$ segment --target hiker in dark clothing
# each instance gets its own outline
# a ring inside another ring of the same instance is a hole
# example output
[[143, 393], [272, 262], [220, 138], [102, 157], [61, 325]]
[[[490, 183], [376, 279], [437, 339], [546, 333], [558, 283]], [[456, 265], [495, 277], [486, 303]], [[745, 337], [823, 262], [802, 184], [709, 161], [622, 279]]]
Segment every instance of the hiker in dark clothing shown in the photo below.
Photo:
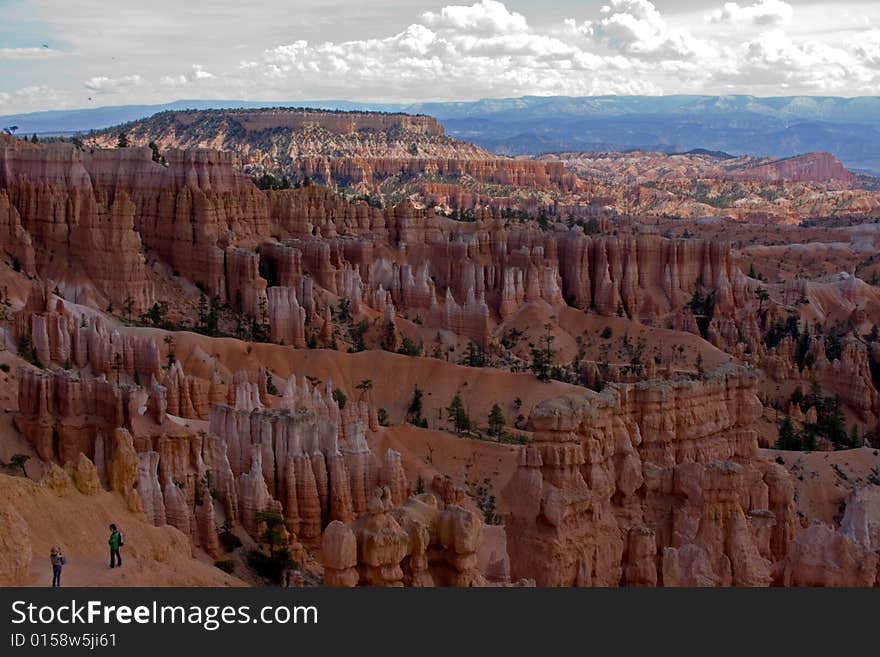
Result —
[[61, 580], [62, 568], [66, 561], [61, 549], [58, 547], [52, 547], [50, 554], [50, 559], [53, 571], [53, 575], [52, 588], [61, 587]]
[[121, 568], [122, 562], [120, 551], [120, 547], [124, 544], [121, 532], [119, 532], [115, 524], [111, 524], [110, 527], [111, 533], [108, 542], [110, 549], [110, 568], [113, 569], [117, 565]]

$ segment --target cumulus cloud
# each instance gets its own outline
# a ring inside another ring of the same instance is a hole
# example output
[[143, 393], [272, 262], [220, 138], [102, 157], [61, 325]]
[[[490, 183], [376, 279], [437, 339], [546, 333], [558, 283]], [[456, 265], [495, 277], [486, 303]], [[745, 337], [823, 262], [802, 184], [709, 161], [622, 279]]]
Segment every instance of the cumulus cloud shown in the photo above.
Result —
[[[156, 102], [184, 92], [187, 97], [274, 100], [313, 100], [337, 98], [366, 101], [409, 101], [466, 99], [509, 96], [692, 93], [748, 93], [767, 95], [828, 92], [849, 95], [876, 93], [880, 85], [880, 10], [867, 5], [835, 12], [833, 20], [809, 7], [794, 8], [783, 0], [750, 0], [721, 3], [708, 14], [703, 10], [691, 14], [662, 12], [651, 0], [606, 0], [606, 6], [582, 11], [561, 21], [548, 19], [538, 7], [519, 13], [497, 0], [470, 0], [471, 4], [448, 5], [414, 16], [413, 22], [383, 29], [373, 25], [370, 38], [307, 39], [296, 25], [274, 27], [263, 48], [231, 49], [227, 40], [216, 39], [215, 51], [187, 51], [189, 62], [176, 50], [173, 57], [129, 60], [122, 56], [113, 64], [106, 57], [90, 60], [89, 69], [72, 79], [87, 79], [84, 88], [88, 93], [113, 94], [127, 102]], [[182, 33], [178, 13], [161, 14], [171, 27], [159, 26], [164, 32]], [[0, 104], [28, 102], [8, 87], [0, 98]], [[0, 59], [38, 57], [35, 53], [5, 50], [0, 50]], [[84, 49], [95, 39], [78, 37], [74, 47]], [[59, 60], [83, 66], [84, 57]], [[337, 25], [330, 25], [329, 36], [341, 33]], [[192, 61], [210, 61], [210, 70]], [[138, 75], [125, 74], [137, 65]]]
[[880, 70], [880, 29], [873, 29], [860, 38], [853, 49], [855, 53], [866, 65], [874, 68]]
[[[242, 62], [237, 71], [219, 78], [242, 88], [310, 89], [309, 97], [351, 96], [354, 89], [359, 99], [416, 100], [530, 94], [634, 94], [728, 92], [732, 89], [764, 94], [844, 90], [878, 81], [876, 62], [880, 52], [877, 40], [857, 39], [851, 47], [793, 38], [784, 30], [794, 14], [791, 6], [779, 0], [761, 0], [751, 5], [727, 3], [712, 13], [699, 34], [692, 33], [687, 22], [668, 20], [650, 0], [612, 0], [588, 18], [569, 18], [557, 25], [534, 27], [524, 16], [493, 0], [482, 0], [471, 5], [452, 5], [422, 14], [421, 21], [383, 38], [316, 43], [300, 40], [265, 50], [260, 57]], [[739, 28], [733, 38], [728, 27], [734, 23]]]
[[160, 80], [161, 84], [167, 86], [184, 86], [197, 81], [215, 79], [217, 76], [204, 69], [202, 65], [198, 64], [194, 64], [189, 72], [183, 73], [176, 75], [169, 75], [163, 76]]
[[480, 2], [470, 6], [453, 5], [444, 7], [439, 13], [425, 12], [422, 16], [427, 25], [441, 29], [450, 29], [459, 32], [466, 32], [484, 35], [522, 33], [528, 30], [526, 18], [517, 12], [510, 12], [503, 3], [492, 0], [481, 0]]
[[707, 44], [685, 31], [671, 28], [655, 6], [647, 0], [612, 0], [612, 4], [601, 7], [602, 17], [594, 29], [593, 34], [604, 41], [611, 47], [634, 56], [664, 59], [685, 58], [708, 53]]
[[793, 9], [791, 5], [781, 0], [762, 0], [752, 5], [742, 6], [735, 2], [726, 2], [723, 7], [712, 12], [709, 17], [711, 23], [748, 23], [759, 26], [777, 26], [789, 23], [792, 19]]
[[144, 81], [140, 75], [135, 74], [114, 78], [103, 76], [95, 76], [85, 81], [84, 86], [89, 90], [96, 93], [116, 93], [134, 87], [142, 85]]
[[617, 74], [626, 63], [616, 60], [615, 55], [595, 53], [583, 39], [589, 32], [587, 25], [565, 24], [554, 30], [534, 30], [522, 15], [508, 10], [502, 3], [485, 0], [470, 6], [449, 6], [436, 13], [426, 12], [421, 23], [412, 24], [397, 34], [383, 38], [314, 44], [299, 40], [267, 50], [258, 59], [241, 62], [238, 72], [247, 74], [249, 83], [269, 82], [276, 87], [284, 83], [319, 87], [325, 93], [339, 94], [356, 87], [365, 97], [389, 97], [416, 99], [434, 96], [439, 92], [445, 97], [471, 97], [482, 95], [540, 93], [656, 93], [660, 90], [648, 80], [622, 78]]

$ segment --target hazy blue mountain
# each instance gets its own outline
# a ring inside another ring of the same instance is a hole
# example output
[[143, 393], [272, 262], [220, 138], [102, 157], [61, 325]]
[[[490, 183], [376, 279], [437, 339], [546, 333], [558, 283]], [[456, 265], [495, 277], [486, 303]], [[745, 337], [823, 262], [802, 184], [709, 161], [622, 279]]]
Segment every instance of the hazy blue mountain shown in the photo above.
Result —
[[165, 110], [276, 106], [350, 110], [400, 111], [427, 114], [439, 119], [450, 135], [467, 140], [499, 154], [533, 154], [569, 150], [627, 150], [635, 148], [679, 152], [700, 148], [729, 152], [781, 157], [812, 151], [830, 151], [851, 168], [880, 171], [880, 96], [850, 98], [801, 96], [762, 98], [742, 95], [720, 96], [665, 96], [529, 97], [458, 102], [403, 104], [381, 104], [340, 101], [303, 101], [285, 102], [184, 100], [160, 105], [136, 105], [77, 110], [60, 110], [0, 117], [0, 128], [17, 124], [20, 133], [56, 134], [86, 131], [121, 124]]

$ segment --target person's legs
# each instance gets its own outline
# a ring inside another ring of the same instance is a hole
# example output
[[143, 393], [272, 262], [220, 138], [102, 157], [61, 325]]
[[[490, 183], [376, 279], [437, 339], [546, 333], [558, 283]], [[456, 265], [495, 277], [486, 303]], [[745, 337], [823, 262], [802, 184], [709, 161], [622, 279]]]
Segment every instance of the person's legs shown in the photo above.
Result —
[[53, 581], [52, 588], [60, 587], [61, 575], [61, 567], [56, 565], [53, 568]]
[[114, 568], [115, 566], [115, 556], [114, 556], [116, 551], [112, 548], [110, 548], [110, 568]]
[[112, 568], [117, 565], [121, 567], [122, 561], [119, 549], [111, 549], [111, 556], [110, 567]]

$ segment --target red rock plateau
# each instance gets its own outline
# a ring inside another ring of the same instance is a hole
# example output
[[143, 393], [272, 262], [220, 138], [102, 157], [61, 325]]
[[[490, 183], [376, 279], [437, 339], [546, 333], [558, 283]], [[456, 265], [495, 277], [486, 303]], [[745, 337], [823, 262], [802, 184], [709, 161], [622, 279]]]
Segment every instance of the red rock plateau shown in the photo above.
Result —
[[429, 116], [275, 108], [259, 110], [214, 110], [167, 112], [93, 135], [85, 143], [107, 148], [115, 146], [122, 131], [133, 145], [155, 144], [161, 153], [168, 149], [211, 148], [237, 152], [246, 171], [255, 177], [266, 173], [294, 182], [309, 179], [352, 195], [368, 195], [392, 205], [407, 197], [419, 207], [438, 206], [448, 215], [471, 213], [482, 206], [561, 218], [589, 216], [660, 217], [726, 217], [745, 222], [796, 224], [813, 217], [879, 216], [880, 198], [876, 185], [860, 180], [829, 153], [812, 153], [780, 160], [701, 151], [677, 155], [642, 152], [614, 153], [560, 153], [536, 157], [501, 158], [470, 144], [445, 136], [442, 127]]
[[[447, 137], [429, 117], [281, 111], [167, 114], [129, 129], [129, 149], [0, 141], [0, 300], [3, 418], [0, 439], [0, 585], [42, 585], [46, 552], [57, 543], [70, 555], [72, 583], [109, 585], [476, 586], [876, 586], [878, 582], [880, 291], [865, 275], [873, 271], [876, 231], [862, 216], [775, 227], [740, 216], [710, 221], [593, 213], [595, 203], [547, 213], [543, 200], [590, 188], [573, 163], [499, 159]], [[706, 178], [766, 190], [765, 177], [785, 188], [864, 193], [824, 155], [783, 163], [692, 155]], [[415, 173], [457, 177], [433, 190], [477, 204], [464, 214], [407, 199], [385, 204], [343, 195], [340, 173], [370, 187], [403, 163]], [[248, 175], [280, 146], [292, 167], [315, 167], [312, 183], [263, 191]], [[104, 571], [101, 532], [110, 521], [122, 525], [130, 558], [118, 573]], [[644, 181], [687, 186], [695, 170], [675, 179], [651, 154], [620, 155]], [[596, 189], [619, 185], [617, 160]], [[515, 188], [516, 211], [493, 194]], [[267, 143], [243, 148], [242, 131]], [[479, 192], [461, 191], [464, 179], [479, 181]], [[145, 131], [161, 123], [166, 141]]]
[[[576, 181], [559, 162], [546, 163], [497, 157], [473, 145], [446, 136], [442, 127], [432, 117], [389, 114], [287, 109], [280, 108], [271, 110], [223, 110], [167, 112], [124, 127], [134, 143], [146, 145], [153, 141], [160, 149], [208, 147], [238, 152], [250, 171], [282, 172], [294, 179], [309, 178], [332, 187], [344, 187], [363, 193], [373, 193], [388, 185], [402, 185], [421, 178], [434, 181], [470, 179], [480, 184], [533, 189], [570, 189]], [[99, 146], [115, 145], [119, 131], [109, 130], [92, 139]]]

